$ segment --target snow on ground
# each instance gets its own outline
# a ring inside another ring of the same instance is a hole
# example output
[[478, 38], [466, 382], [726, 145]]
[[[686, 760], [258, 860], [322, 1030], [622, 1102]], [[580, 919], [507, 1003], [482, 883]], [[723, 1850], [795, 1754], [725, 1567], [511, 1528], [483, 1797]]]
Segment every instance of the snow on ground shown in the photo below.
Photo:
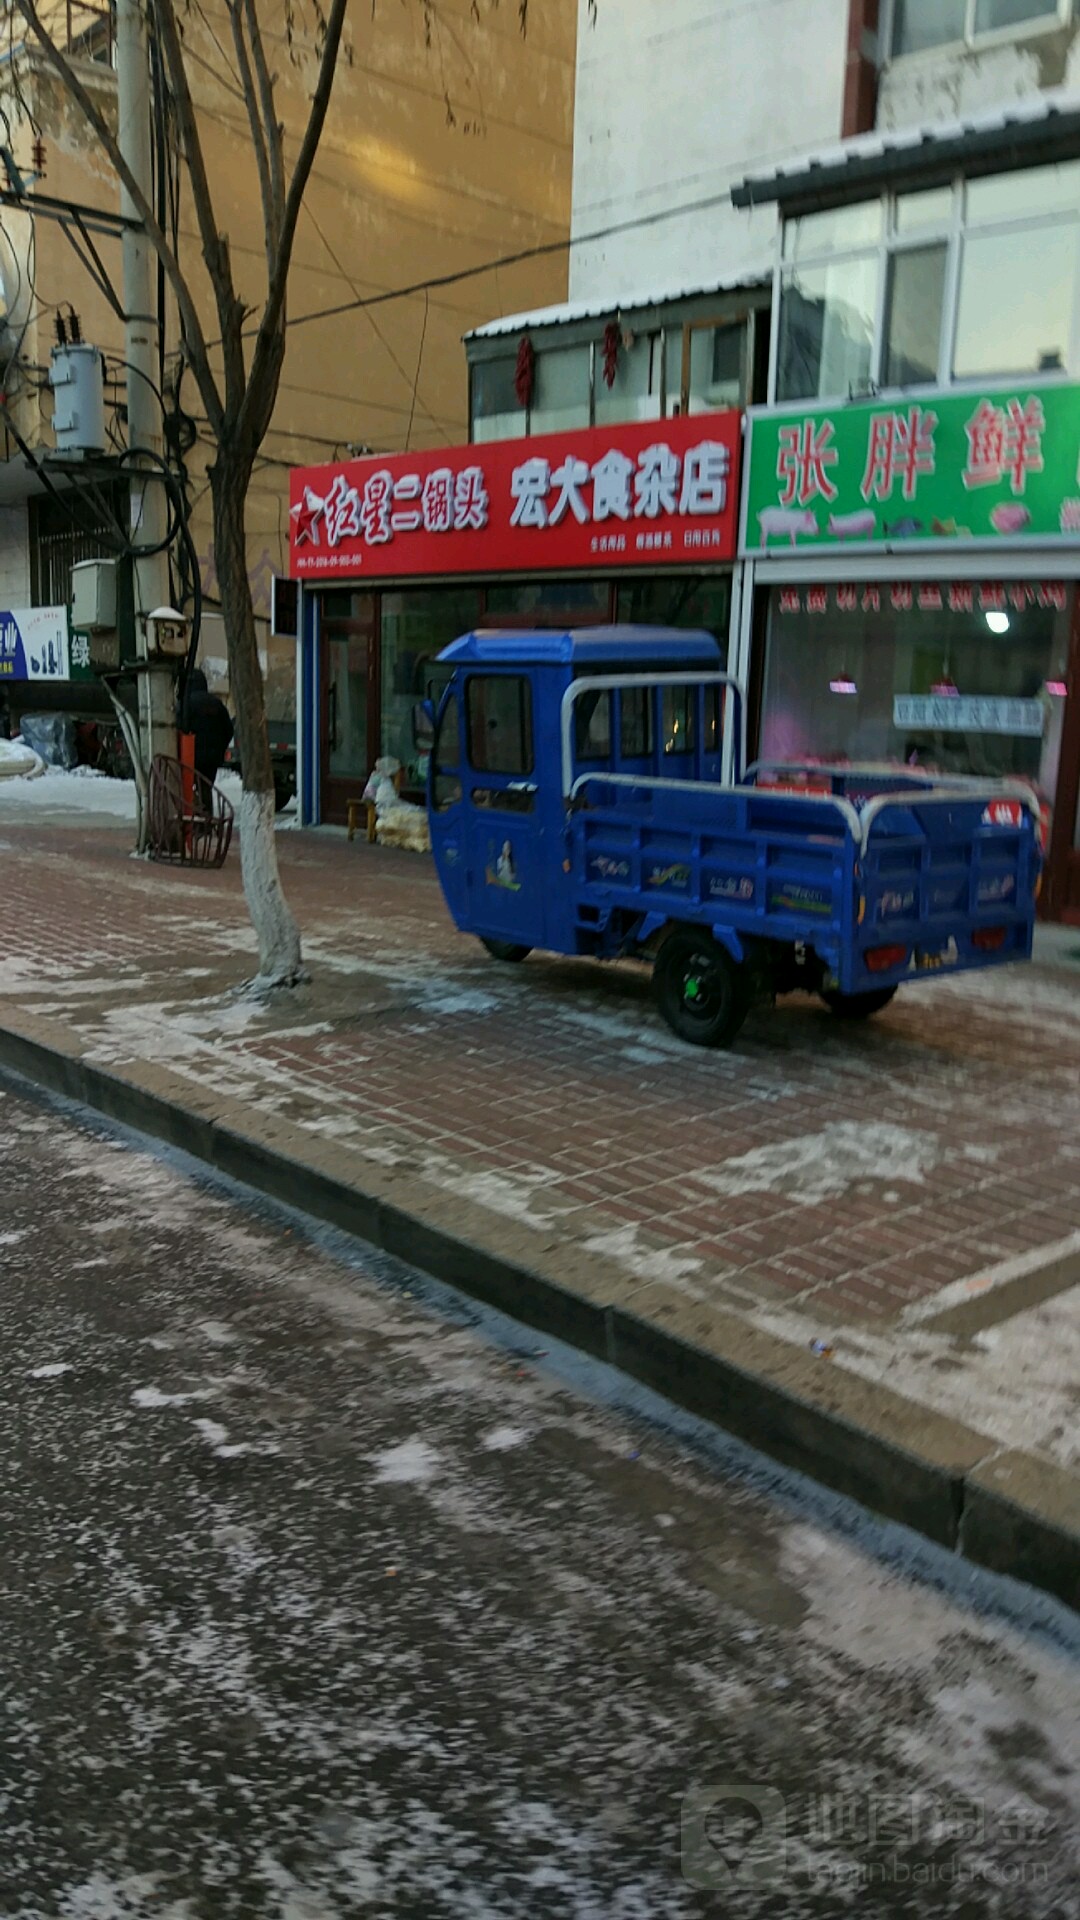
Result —
[[12, 811], [42, 815], [92, 812], [135, 821], [135, 782], [114, 779], [84, 767], [69, 771], [49, 767], [37, 775], [7, 778], [0, 785], [0, 816]]
[[[17, 809], [21, 816], [29, 814], [46, 817], [62, 814], [70, 820], [85, 815], [106, 815], [134, 823], [136, 815], [136, 793], [134, 781], [114, 779], [82, 765], [70, 771], [51, 768], [0, 779], [0, 818]], [[240, 807], [241, 781], [237, 774], [223, 770], [216, 785], [236, 810]], [[14, 758], [15, 743], [0, 740], [0, 775], [5, 771], [4, 762]], [[278, 829], [295, 825], [295, 802], [276, 819]]]

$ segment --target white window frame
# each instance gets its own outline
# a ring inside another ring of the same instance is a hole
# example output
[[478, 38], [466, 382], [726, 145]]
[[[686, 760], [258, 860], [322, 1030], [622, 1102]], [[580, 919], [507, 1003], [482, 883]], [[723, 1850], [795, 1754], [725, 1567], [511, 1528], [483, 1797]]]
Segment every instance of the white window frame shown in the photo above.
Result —
[[[774, 282], [768, 397], [769, 406], [839, 404], [863, 397], [892, 398], [908, 394], [917, 397], [946, 389], [962, 391], [1013, 378], [1038, 379], [1042, 385], [1063, 384], [1080, 379], [1080, 204], [1074, 213], [1059, 208], [1042, 215], [1026, 215], [983, 221], [970, 228], [967, 221], [967, 180], [959, 175], [942, 185], [952, 192], [950, 217], [919, 232], [899, 234], [896, 229], [896, 201], [923, 190], [914, 185], [899, 195], [892, 191], [869, 197], [883, 202], [882, 237], [878, 242], [789, 258], [784, 255], [784, 219], [779, 220], [775, 245]], [[1005, 369], [997, 373], [958, 376], [954, 372], [964, 251], [968, 238], [986, 234], [1023, 236], [1033, 230], [1069, 225], [1077, 232], [1076, 294], [1064, 368], [1043, 373]], [[785, 286], [792, 275], [828, 264], [840, 266], [876, 255], [878, 264], [877, 302], [868, 396], [845, 394], [811, 395], [802, 402], [778, 398], [782, 305]], [[891, 259], [899, 254], [943, 243], [947, 250], [937, 376], [933, 381], [901, 388], [883, 384]]]
[[1055, 32], [1072, 21], [1075, 0], [1046, 0], [1042, 14], [1029, 21], [999, 28], [977, 30], [975, 25], [978, 0], [966, 0], [966, 22], [963, 37], [937, 44], [932, 47], [909, 52], [898, 51], [894, 48], [900, 0], [886, 0], [887, 11], [881, 43], [885, 51], [884, 65], [888, 66], [913, 62], [937, 61], [952, 54], [976, 51], [1045, 33]]

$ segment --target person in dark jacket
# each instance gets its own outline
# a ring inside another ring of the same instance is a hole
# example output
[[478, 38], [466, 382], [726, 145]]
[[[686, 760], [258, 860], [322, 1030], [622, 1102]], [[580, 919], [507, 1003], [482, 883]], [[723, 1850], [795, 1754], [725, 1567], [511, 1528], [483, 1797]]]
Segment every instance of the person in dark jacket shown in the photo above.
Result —
[[181, 731], [194, 735], [194, 763], [196, 771], [214, 785], [234, 731], [234, 724], [223, 701], [209, 691], [205, 672], [195, 667], [188, 677], [179, 709], [178, 722]]

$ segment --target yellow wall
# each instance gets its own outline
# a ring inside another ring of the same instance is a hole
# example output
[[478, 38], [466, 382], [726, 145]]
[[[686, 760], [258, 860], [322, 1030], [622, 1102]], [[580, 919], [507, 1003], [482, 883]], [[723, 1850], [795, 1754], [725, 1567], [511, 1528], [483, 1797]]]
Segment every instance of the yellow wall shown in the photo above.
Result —
[[[370, 297], [565, 237], [569, 230], [576, 0], [531, 0], [527, 40], [519, 35], [516, 0], [481, 1], [481, 20], [473, 20], [471, 0], [437, 0], [429, 42], [420, 0], [359, 1], [348, 11], [347, 41], [297, 237], [289, 295], [290, 319], [359, 297]], [[291, 328], [278, 405], [249, 498], [249, 549], [257, 612], [268, 613], [270, 572], [286, 566], [288, 466], [331, 459], [349, 444], [383, 450], [453, 444], [467, 439], [467, 386], [462, 334], [491, 315], [564, 299], [568, 264], [562, 250], [546, 258], [481, 274], [456, 285]], [[258, 184], [243, 102], [231, 67], [229, 27], [221, 0], [185, 14], [185, 43], [219, 227], [229, 234], [238, 291], [258, 309], [266, 281]], [[81, 118], [36, 60], [31, 85], [48, 146], [47, 192], [116, 207], [115, 180]], [[121, 354], [122, 329], [55, 227], [37, 220], [35, 282], [39, 301], [73, 300], [86, 336]], [[293, 156], [315, 73], [310, 50], [289, 62], [282, 5], [260, 0], [259, 12], [273, 56], [279, 109]], [[181, 251], [209, 337], [217, 332], [190, 199], [186, 194], [181, 211]], [[197, 502], [193, 525], [209, 592], [215, 587], [205, 474], [211, 448], [205, 437], [188, 461]], [[291, 691], [292, 649], [270, 647], [270, 676], [275, 708], [281, 713]], [[45, 310], [27, 332], [24, 357], [40, 367], [47, 363], [53, 316]], [[112, 118], [116, 99], [112, 74], [83, 61], [78, 69]], [[194, 383], [187, 375], [182, 400], [206, 431]], [[23, 402], [23, 418], [40, 421], [49, 406], [34, 393]], [[106, 240], [101, 249], [120, 288], [119, 246]], [[225, 646], [211, 619], [204, 652], [220, 658]], [[166, 343], [174, 348], [178, 332], [170, 315]], [[4, 215], [16, 249], [26, 247]]]

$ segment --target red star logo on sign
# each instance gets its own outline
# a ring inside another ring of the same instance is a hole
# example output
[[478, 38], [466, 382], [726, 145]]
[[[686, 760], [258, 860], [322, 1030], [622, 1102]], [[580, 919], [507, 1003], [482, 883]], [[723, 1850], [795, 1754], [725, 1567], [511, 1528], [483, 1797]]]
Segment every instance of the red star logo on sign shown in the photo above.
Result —
[[290, 509], [290, 516], [294, 522], [295, 544], [298, 547], [306, 542], [319, 545], [318, 524], [324, 512], [324, 501], [313, 493], [310, 488], [305, 487], [302, 502]]

